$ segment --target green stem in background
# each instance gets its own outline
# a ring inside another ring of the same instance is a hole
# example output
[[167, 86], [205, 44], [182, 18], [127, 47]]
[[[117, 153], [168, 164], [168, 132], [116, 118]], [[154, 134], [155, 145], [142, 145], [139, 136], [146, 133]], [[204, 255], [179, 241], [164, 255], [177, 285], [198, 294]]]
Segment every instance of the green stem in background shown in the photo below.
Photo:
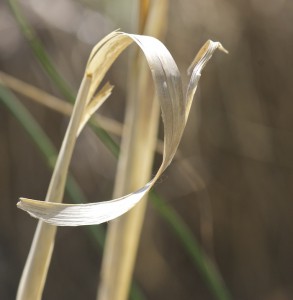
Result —
[[[42, 155], [50, 169], [54, 168], [57, 157], [57, 152], [55, 148], [50, 140], [46, 135], [43, 130], [28, 111], [23, 105], [16, 97], [14, 94], [0, 84], [0, 100], [7, 108], [10, 112], [18, 121], [22, 126], [28, 134]], [[84, 203], [88, 202], [83, 192], [74, 178], [69, 174], [66, 187], [66, 191], [74, 203]], [[102, 247], [104, 243], [105, 234], [104, 230], [100, 227], [94, 226], [96, 232], [94, 234], [98, 243], [98, 245]]]
[[99, 126], [96, 120], [90, 120], [89, 123], [90, 127], [100, 140], [114, 156], [116, 158], [120, 157], [119, 156], [120, 148], [119, 146], [105, 130]]
[[[56, 86], [68, 102], [74, 103], [75, 99], [75, 94], [60, 74], [37, 36], [34, 30], [27, 21], [24, 17], [19, 7], [18, 1], [14, 0], [8, 0], [11, 10], [24, 36], [28, 42], [35, 56], [40, 64], [43, 68], [45, 72], [52, 81]], [[95, 132], [101, 140], [106, 146], [115, 156], [119, 156], [119, 148], [115, 142], [107, 132], [102, 128], [99, 125], [96, 121], [91, 121], [90, 125]]]
[[[217, 282], [218, 291], [214, 299], [225, 300], [231, 299], [229, 293], [224, 285], [220, 276], [216, 270], [212, 268], [208, 272], [202, 267], [210, 264], [207, 260], [206, 256], [199, 250], [198, 242], [187, 226], [174, 210], [170, 207], [153, 191], [149, 196], [154, 205], [158, 201], [165, 204], [157, 207], [160, 214], [169, 225], [173, 232], [181, 242], [185, 250], [189, 255], [195, 265], [199, 270], [201, 274], [206, 274], [206, 279], [210, 286], [214, 286], [213, 282]], [[64, 87], [63, 85], [64, 79], [61, 77], [51, 61], [42, 44], [36, 35], [33, 29], [25, 19], [22, 14], [19, 8], [16, 0], [8, 0], [13, 14], [19, 25], [24, 35], [28, 41], [36, 57], [39, 61], [41, 65], [44, 65], [44, 70], [64, 95], [68, 101], [73, 102], [73, 94], [70, 90], [66, 92], [68, 85], [64, 83]], [[109, 135], [105, 130], [95, 124], [90, 126], [102, 141], [113, 154], [117, 158], [120, 150], [117, 144]], [[181, 230], [174, 230], [177, 228], [181, 228]], [[53, 76], [56, 71], [57, 76]], [[194, 258], [198, 256], [198, 260]], [[167, 219], [166, 215], [169, 216]]]
[[220, 274], [217, 270], [214, 265], [205, 254], [198, 243], [193, 234], [184, 221], [173, 208], [169, 206], [153, 191], [151, 191], [149, 196], [153, 206], [169, 226], [180, 241], [185, 250], [189, 255], [193, 263], [200, 273], [209, 288], [215, 299], [222, 300], [228, 300], [232, 298], [223, 281]]
[[[56, 226], [51, 226], [39, 220], [34, 236], [18, 288], [16, 299], [19, 300], [25, 300], [30, 299], [41, 300], [53, 251], [55, 242], [55, 238], [57, 230]], [[74, 108], [59, 152], [47, 192], [45, 202], [62, 202], [66, 185], [67, 176], [70, 163], [77, 137], [78, 127], [83, 114], [89, 89], [91, 83], [92, 77], [88, 76], [83, 78], [76, 100], [76, 104]]]
[[[57, 156], [57, 151], [50, 140], [39, 125], [28, 111], [12, 92], [11, 92], [0, 84], [0, 99], [10, 112], [19, 122], [28, 134], [42, 155], [48, 166], [52, 171], [54, 168]], [[74, 178], [70, 173], [67, 179], [66, 191], [74, 203], [84, 203], [88, 202], [83, 192]], [[91, 238], [102, 249], [104, 245], [105, 237], [105, 231], [102, 226], [86, 226], [85, 229]], [[144, 300], [145, 297], [140, 289], [135, 282], [134, 282], [131, 288], [130, 298], [133, 300]]]
[[34, 54], [43, 68], [50, 78], [58, 88], [64, 97], [72, 102], [75, 100], [74, 94], [67, 83], [59, 73], [52, 62], [50, 58], [39, 39], [38, 39], [34, 30], [29, 24], [24, 17], [19, 8], [18, 4], [16, 0], [7, 0], [10, 6], [14, 16], [19, 25], [20, 29], [27, 40], [32, 49]]

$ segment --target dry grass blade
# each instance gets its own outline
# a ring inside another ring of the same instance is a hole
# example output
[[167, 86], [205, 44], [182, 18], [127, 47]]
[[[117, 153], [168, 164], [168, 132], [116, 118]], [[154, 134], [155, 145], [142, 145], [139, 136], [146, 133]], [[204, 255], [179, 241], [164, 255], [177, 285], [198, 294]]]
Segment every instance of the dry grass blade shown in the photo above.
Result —
[[[154, 90], [151, 86], [152, 78], [147, 64], [142, 54], [135, 50], [129, 58], [129, 68], [127, 96], [127, 101], [121, 147], [115, 181], [113, 196], [114, 198], [122, 196], [143, 186], [151, 177], [154, 155], [155, 146], [159, 124], [160, 112], [158, 100], [156, 99]], [[145, 213], [147, 205], [147, 194], [132, 210], [109, 223], [107, 233], [97, 297], [98, 300], [118, 300], [127, 299], [133, 271]], [[138, 0], [140, 8], [138, 17], [139, 21], [139, 33], [149, 35], [158, 38], [163, 38], [165, 25], [167, 22], [167, 16], [168, 0], [154, 1], [156, 0]], [[156, 22], [159, 18], [160, 22]]]
[[[0, 79], [2, 84], [12, 90], [26, 97], [31, 100], [48, 108], [59, 113], [69, 116], [72, 115], [73, 105], [46, 92], [34, 86], [16, 78], [5, 73], [0, 71]], [[91, 102], [89, 109], [91, 111], [90, 115], [87, 111], [87, 118], [83, 118], [82, 122], [85, 123], [80, 127], [83, 128], [91, 117], [94, 123], [96, 122], [104, 129], [108, 132], [117, 136], [121, 136], [122, 134], [123, 125], [119, 122], [111, 118], [105, 116], [94, 114], [94, 113], [98, 108], [93, 105], [96, 101], [99, 102], [100, 107], [104, 101], [101, 103], [98, 97], [105, 97], [106, 93], [108, 98], [112, 91], [113, 87], [108, 82], [94, 98]], [[162, 140], [157, 140], [156, 151], [161, 154], [163, 153], [163, 144]]]
[[4, 85], [8, 87], [12, 90], [25, 96], [32, 100], [49, 108], [57, 111], [63, 114], [67, 115], [71, 115], [72, 111], [72, 105], [53, 96], [47, 93], [42, 90], [35, 87], [7, 74], [0, 71], [0, 78]]
[[[40, 221], [37, 227], [31, 247], [20, 282], [17, 293], [17, 300], [36, 299], [41, 299], [50, 260], [54, 246], [54, 239], [56, 232], [56, 228]], [[77, 133], [84, 110], [89, 90], [92, 77], [87, 75], [83, 78], [74, 109], [62, 144], [50, 183], [46, 197], [46, 201], [61, 202], [63, 198], [69, 165], [75, 144]]]
[[164, 45], [156, 39], [148, 36], [134, 35], [118, 32], [113, 32], [104, 38], [93, 50], [86, 69], [85, 76], [92, 76], [92, 82], [87, 97], [87, 104], [92, 98], [95, 92], [109, 68], [122, 51], [134, 41], [138, 44], [144, 53], [151, 70], [157, 96], [159, 100], [161, 108], [164, 127], [164, 146], [163, 161], [157, 173], [152, 180], [140, 189], [126, 196], [113, 200], [101, 203], [83, 204], [78, 205], [70, 204], [53, 203], [26, 199], [22, 198], [17, 206], [25, 210], [33, 216], [51, 224], [59, 226], [72, 226], [96, 224], [111, 220], [123, 214], [133, 207], [151, 188], [158, 178], [171, 162], [175, 154], [185, 127], [192, 100], [197, 86], [201, 71], [216, 49], [223, 49], [220, 43], [209, 41], [205, 48], [201, 50], [192, 74], [186, 97], [183, 96], [183, 92], [181, 78], [178, 68], [171, 55]]
[[[73, 109], [73, 105], [50, 94], [34, 86], [16, 78], [5, 73], [0, 71], [0, 79], [3, 85], [35, 102], [53, 110], [64, 115], [71, 116]], [[109, 132], [118, 136], [121, 136], [122, 130], [122, 124], [114, 120], [104, 116], [100, 115], [92, 115], [103, 103], [110, 95], [113, 88], [108, 82], [92, 100], [89, 104], [85, 114], [82, 120], [84, 126], [92, 116], [93, 118], [93, 122], [96, 123]]]

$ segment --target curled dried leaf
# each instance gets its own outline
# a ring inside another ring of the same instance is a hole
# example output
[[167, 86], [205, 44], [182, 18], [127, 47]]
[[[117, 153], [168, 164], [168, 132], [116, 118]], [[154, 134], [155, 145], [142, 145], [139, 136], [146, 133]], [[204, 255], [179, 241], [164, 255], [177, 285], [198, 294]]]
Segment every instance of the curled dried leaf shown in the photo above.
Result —
[[[85, 72], [85, 77], [91, 77], [91, 85], [85, 97], [86, 97], [84, 112], [78, 127], [82, 128], [89, 117], [94, 112], [93, 107], [98, 108], [107, 99], [111, 92], [111, 87], [101, 90], [103, 95], [100, 99], [100, 103], [92, 100], [95, 93], [106, 73], [121, 52], [134, 42], [140, 47], [145, 56], [151, 71], [157, 96], [160, 103], [164, 128], [164, 142], [163, 161], [158, 171], [151, 181], [138, 190], [130, 194], [120, 198], [103, 202], [84, 204], [66, 204], [34, 200], [21, 198], [18, 207], [28, 212], [29, 214], [46, 222], [58, 226], [73, 226], [99, 224], [114, 219], [125, 213], [138, 203], [151, 188], [160, 176], [171, 162], [175, 154], [182, 136], [187, 120], [189, 112], [202, 70], [216, 49], [225, 50], [220, 43], [216, 42], [208, 41], [199, 52], [191, 65], [189, 69], [191, 76], [186, 95], [184, 97], [180, 73], [176, 64], [168, 50], [159, 40], [148, 36], [127, 34], [122, 32], [115, 31], [108, 35], [94, 47], [90, 56]], [[80, 105], [77, 102], [75, 106]]]

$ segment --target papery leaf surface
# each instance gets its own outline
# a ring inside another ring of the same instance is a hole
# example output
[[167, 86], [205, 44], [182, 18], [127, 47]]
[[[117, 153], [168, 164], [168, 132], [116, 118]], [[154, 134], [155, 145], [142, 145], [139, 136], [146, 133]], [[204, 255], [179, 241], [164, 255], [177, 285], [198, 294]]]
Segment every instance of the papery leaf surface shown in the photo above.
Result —
[[79, 125], [79, 133], [93, 113], [110, 95], [112, 87], [108, 85], [101, 91], [98, 100], [94, 96], [106, 73], [117, 58], [128, 46], [134, 42], [140, 47], [144, 54], [151, 71], [157, 97], [160, 103], [164, 129], [164, 147], [162, 164], [156, 174], [146, 185], [130, 194], [123, 197], [108, 201], [84, 204], [67, 204], [50, 202], [21, 198], [18, 207], [26, 211], [31, 215], [48, 223], [58, 226], [75, 226], [99, 224], [117, 218], [128, 211], [139, 202], [152, 187], [171, 162], [175, 154], [181, 139], [187, 120], [189, 112], [202, 70], [216, 49], [224, 50], [220, 43], [208, 41], [199, 52], [189, 69], [191, 78], [185, 95], [183, 91], [180, 73], [174, 60], [165, 46], [158, 40], [150, 36], [136, 35], [116, 31], [109, 34], [94, 47], [88, 61], [84, 77], [91, 77], [91, 85], [88, 91], [85, 109]]

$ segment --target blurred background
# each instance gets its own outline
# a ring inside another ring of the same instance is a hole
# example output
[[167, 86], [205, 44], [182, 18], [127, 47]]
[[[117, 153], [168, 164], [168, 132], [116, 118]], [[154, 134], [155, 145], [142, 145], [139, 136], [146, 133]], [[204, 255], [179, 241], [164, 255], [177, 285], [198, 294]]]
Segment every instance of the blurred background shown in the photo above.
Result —
[[[216, 264], [233, 299], [282, 300], [293, 299], [293, 183], [293, 107], [292, 98], [293, 2], [289, 0], [268, 1], [260, 0], [204, 0], [170, 0], [169, 19], [165, 43], [184, 75], [197, 50], [207, 39], [218, 40], [229, 50], [229, 55], [217, 53], [204, 71], [184, 136], [179, 149], [180, 153], [156, 185], [156, 189], [168, 204], [173, 207], [186, 222], [205, 251]], [[15, 207], [20, 196], [44, 200], [51, 174], [42, 156], [20, 124], [0, 101], [0, 299], [14, 299], [21, 274], [30, 246], [37, 221]], [[120, 28], [124, 31], [135, 33], [133, 16], [137, 5], [134, 0], [66, 0], [60, 1], [29, 0], [20, 2], [22, 13], [33, 27], [60, 72], [76, 93], [88, 56], [94, 44], [111, 31]], [[174, 234], [150, 204], [147, 212], [137, 259], [135, 278], [147, 299], [214, 299], [205, 282]], [[95, 299], [102, 254], [96, 243], [89, 235], [86, 228], [59, 228], [56, 244], [43, 299]], [[3, 0], [0, 4], [0, 70], [58, 97], [63, 97], [41, 68], [17, 24], [7, 2]], [[86, 129], [78, 141], [71, 166], [72, 171], [90, 202], [111, 199], [117, 161], [90, 129]], [[115, 86], [112, 97], [101, 109], [100, 115], [123, 123], [126, 93], [127, 52], [115, 63], [107, 77]], [[38, 121], [58, 149], [63, 138], [68, 118], [18, 95], [21, 101]], [[160, 165], [161, 155], [157, 153], [154, 170]], [[117, 142], [120, 136], [113, 135]]]

